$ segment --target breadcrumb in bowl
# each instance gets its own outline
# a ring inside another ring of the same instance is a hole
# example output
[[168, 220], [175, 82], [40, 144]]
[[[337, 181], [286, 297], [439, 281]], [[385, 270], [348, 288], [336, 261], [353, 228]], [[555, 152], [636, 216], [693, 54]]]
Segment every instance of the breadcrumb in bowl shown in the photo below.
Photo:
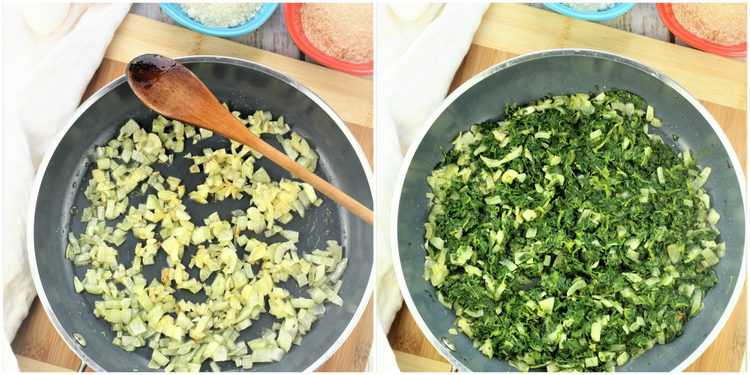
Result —
[[746, 41], [746, 29], [747, 19], [746, 15], [747, 7], [745, 4], [694, 4], [683, 3], [672, 5], [672, 10], [677, 20], [689, 31], [698, 36], [722, 45], [735, 45]]
[[746, 57], [746, 4], [673, 4], [661, 3], [656, 5], [657, 9], [662, 20], [672, 33], [677, 37], [693, 47], [709, 52], [730, 57]]
[[309, 3], [303, 5], [301, 9], [301, 19], [303, 30], [313, 44], [319, 49], [329, 55], [353, 63], [365, 63], [372, 60], [373, 54], [372, 19], [372, 4], [337, 4]]
[[[310, 4], [287, 3], [283, 5], [285, 22], [289, 33], [294, 42], [304, 54], [319, 63], [330, 68], [356, 75], [371, 75], [373, 71], [372, 6], [368, 4]], [[311, 16], [319, 19], [313, 22], [302, 20]], [[357, 6], [357, 10], [350, 8], [343, 8], [339, 5]], [[322, 9], [322, 7], [332, 7], [333, 9]], [[315, 7], [304, 10], [312, 5]]]

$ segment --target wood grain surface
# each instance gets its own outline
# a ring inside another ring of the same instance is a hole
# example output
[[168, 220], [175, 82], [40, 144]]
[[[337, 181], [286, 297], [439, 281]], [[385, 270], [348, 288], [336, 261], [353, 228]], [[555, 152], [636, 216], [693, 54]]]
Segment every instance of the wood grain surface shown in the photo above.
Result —
[[[266, 65], [299, 81], [324, 99], [344, 120], [365, 152], [371, 166], [373, 145], [372, 122], [372, 81], [331, 70], [295, 59], [264, 51], [227, 40], [198, 34], [180, 27], [169, 25], [133, 14], [127, 16], [115, 35], [96, 74], [92, 79], [84, 95], [83, 100], [115, 78], [123, 74], [126, 64], [131, 58], [144, 53], [158, 53], [173, 57], [204, 54], [240, 57]], [[12, 344], [23, 371], [55, 371], [61, 369], [78, 370], [82, 361], [69, 349], [50, 322], [37, 298]], [[373, 310], [371, 300], [362, 318], [345, 343], [318, 371], [362, 371], [366, 369], [372, 340]]]
[[[625, 31], [645, 36], [667, 42], [676, 42], [675, 38], [661, 20], [658, 14], [655, 4], [651, 3], [636, 3], [630, 11], [621, 16], [611, 20], [600, 22], [599, 24]], [[543, 4], [535, 3], [530, 3], [529, 6], [540, 9], [547, 9]]]
[[[226, 38], [234, 42], [283, 55], [294, 59], [305, 60], [305, 55], [301, 52], [288, 34], [281, 7], [281, 4], [268, 20], [254, 32], [235, 37]], [[131, 13], [142, 16], [176, 26], [176, 22], [160, 9], [159, 3], [134, 3], [131, 8]]]
[[[451, 86], [451, 91], [470, 78], [492, 65], [521, 54], [551, 48], [591, 48], [609, 51], [632, 58], [656, 69], [674, 79], [702, 102], [715, 118], [729, 138], [745, 170], [746, 152], [746, 67], [744, 62], [721, 57], [598, 24], [575, 20], [547, 11], [517, 4], [494, 4], [486, 13], [469, 51], [457, 73]], [[745, 360], [747, 321], [747, 301], [745, 288], [731, 316], [718, 337], [699, 359], [690, 366], [687, 371], [733, 372], [740, 370]], [[447, 362], [424, 337], [405, 305], [398, 314], [388, 336], [390, 344], [396, 352], [424, 358], [426, 367], [415, 366], [415, 358], [396, 355], [403, 371], [433, 371], [435, 361]]]
[[451, 365], [442, 360], [436, 360], [423, 357], [400, 351], [395, 351], [394, 353], [397, 361], [400, 367], [401, 371], [406, 372], [450, 372], [452, 369]]
[[52, 365], [42, 362], [23, 356], [18, 355], [16, 358], [18, 362], [21, 371], [32, 372], [71, 372], [71, 369]]

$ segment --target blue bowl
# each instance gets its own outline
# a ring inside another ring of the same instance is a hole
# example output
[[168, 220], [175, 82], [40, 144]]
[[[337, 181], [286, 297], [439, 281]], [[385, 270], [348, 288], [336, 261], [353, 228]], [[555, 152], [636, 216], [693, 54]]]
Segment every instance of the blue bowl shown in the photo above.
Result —
[[618, 3], [608, 9], [600, 11], [594, 11], [590, 12], [577, 10], [561, 3], [544, 3], [544, 6], [556, 12], [570, 17], [592, 21], [605, 21], [617, 18], [632, 9], [635, 4], [633, 3]]
[[159, 5], [163, 11], [177, 23], [185, 27], [204, 34], [222, 37], [233, 37], [249, 33], [257, 29], [269, 19], [277, 7], [279, 3], [263, 3], [257, 13], [245, 23], [240, 25], [228, 28], [206, 26], [188, 16], [178, 4], [174, 3], [163, 3]]

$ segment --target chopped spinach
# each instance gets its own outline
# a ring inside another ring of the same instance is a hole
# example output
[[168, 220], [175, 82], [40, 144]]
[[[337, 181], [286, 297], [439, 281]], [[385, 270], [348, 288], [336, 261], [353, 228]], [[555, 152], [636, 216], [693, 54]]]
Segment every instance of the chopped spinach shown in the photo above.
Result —
[[658, 344], [665, 344], [681, 334], [688, 319], [702, 311], [704, 294], [719, 281], [713, 269], [726, 249], [715, 226], [720, 216], [710, 205], [710, 198], [703, 188], [711, 168], [699, 168], [688, 149], [679, 153], [648, 129], [663, 125], [643, 98], [618, 89], [591, 96], [584, 94], [548, 97], [526, 106], [506, 107], [504, 121], [477, 124], [457, 137], [429, 178], [431, 208], [425, 228], [425, 278], [436, 288], [439, 301], [457, 312], [456, 328], [474, 340], [475, 347], [487, 356], [501, 358], [520, 370], [543, 368], [550, 371], [611, 371]]

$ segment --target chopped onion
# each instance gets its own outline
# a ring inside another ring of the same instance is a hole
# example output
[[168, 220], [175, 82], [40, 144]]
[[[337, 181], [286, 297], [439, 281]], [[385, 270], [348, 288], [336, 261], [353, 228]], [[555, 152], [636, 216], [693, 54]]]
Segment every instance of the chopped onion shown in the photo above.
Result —
[[[280, 361], [293, 345], [300, 345], [303, 337], [324, 312], [326, 302], [344, 305], [338, 294], [347, 261], [339, 244], [329, 240], [324, 250], [299, 251], [300, 233], [281, 226], [323, 202], [309, 184], [287, 179], [273, 180], [265, 169], [254, 164], [262, 156], [248, 147], [234, 142], [226, 149], [205, 148], [200, 155], [185, 154], [193, 162], [188, 171], [205, 176], [205, 180], [189, 193], [180, 178], [161, 175], [155, 165], [173, 162], [175, 155], [184, 152], [186, 142], [196, 143], [212, 136], [212, 132], [157, 116], [148, 132], [131, 119], [123, 126], [116, 137], [94, 151], [91, 175], [84, 193], [90, 204], [80, 212], [85, 228], [81, 233], [69, 233], [65, 256], [77, 266], [86, 266], [84, 277], [74, 276], [73, 285], [76, 292], [99, 295], [101, 299], [95, 302], [94, 315], [109, 322], [114, 332], [113, 344], [129, 352], [147, 346], [153, 350], [148, 367], [170, 371], [199, 371], [205, 361], [212, 371], [220, 371], [219, 362], [232, 361], [238, 368], [249, 369], [255, 363]], [[246, 118], [233, 112], [256, 135], [275, 135], [286, 153], [312, 172], [316, 169], [318, 156], [306, 140], [291, 130], [281, 117], [273, 121], [271, 113], [259, 111]], [[251, 205], [224, 218], [215, 211], [200, 224], [194, 221], [183, 202], [184, 197], [202, 204], [248, 197]], [[249, 327], [264, 314], [272, 315], [276, 321], [262, 336], [246, 342], [239, 340], [240, 332]], [[160, 252], [165, 254], [167, 266], [162, 268], [158, 279], [146, 280], [142, 267], [153, 265]], [[176, 298], [175, 291], [180, 289], [205, 294], [204, 302], [193, 302]], [[292, 278], [304, 294], [295, 296], [281, 284]], [[130, 265], [119, 263], [120, 252], [132, 252], [133, 260]], [[145, 202], [138, 204], [129, 201], [133, 193], [144, 194]], [[192, 278], [183, 262], [189, 261], [187, 267], [198, 270], [198, 278]], [[137, 244], [131, 248], [121, 247], [130, 236]], [[83, 337], [75, 333], [76, 341], [85, 346]], [[267, 241], [278, 235], [283, 241]]]

